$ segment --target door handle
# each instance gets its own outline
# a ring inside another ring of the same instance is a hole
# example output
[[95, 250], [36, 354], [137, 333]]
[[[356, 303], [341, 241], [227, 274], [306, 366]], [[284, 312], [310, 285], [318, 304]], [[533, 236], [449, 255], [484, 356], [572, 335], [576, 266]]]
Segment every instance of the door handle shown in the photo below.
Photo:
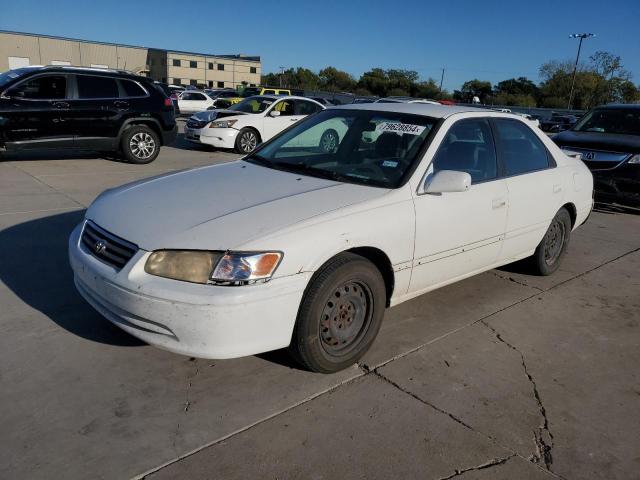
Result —
[[115, 101], [114, 104], [115, 107], [120, 110], [124, 110], [129, 108], [129, 103], [125, 101]]
[[69, 108], [70, 105], [66, 102], [55, 102], [52, 104], [54, 108], [61, 109], [65, 109]]
[[492, 200], [492, 209], [498, 209], [506, 206], [506, 199], [502, 197], [501, 198], [497, 198]]

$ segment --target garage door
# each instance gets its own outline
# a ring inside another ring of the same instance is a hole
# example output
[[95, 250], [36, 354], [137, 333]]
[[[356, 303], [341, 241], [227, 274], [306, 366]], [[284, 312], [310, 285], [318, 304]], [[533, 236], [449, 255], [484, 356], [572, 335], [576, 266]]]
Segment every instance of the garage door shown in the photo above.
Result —
[[30, 65], [30, 58], [28, 57], [10, 57], [12, 56], [8, 57], [8, 61], [9, 69], [15, 69], [25, 67]]

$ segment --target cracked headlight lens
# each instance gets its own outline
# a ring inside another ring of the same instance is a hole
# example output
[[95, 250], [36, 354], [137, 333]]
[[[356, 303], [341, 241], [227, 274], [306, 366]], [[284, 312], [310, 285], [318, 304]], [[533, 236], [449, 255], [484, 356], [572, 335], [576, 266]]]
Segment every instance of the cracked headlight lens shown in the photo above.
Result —
[[152, 253], [147, 260], [144, 268], [147, 273], [154, 275], [171, 279], [204, 284], [208, 283], [212, 272], [216, 264], [223, 254], [218, 252], [198, 251], [160, 250]]

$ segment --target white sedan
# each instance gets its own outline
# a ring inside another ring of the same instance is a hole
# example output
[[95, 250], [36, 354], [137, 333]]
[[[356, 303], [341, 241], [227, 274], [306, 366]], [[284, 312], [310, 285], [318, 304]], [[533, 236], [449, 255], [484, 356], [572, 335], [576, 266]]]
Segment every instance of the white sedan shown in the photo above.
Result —
[[[333, 372], [350, 366], [368, 350], [377, 334], [386, 308], [481, 272], [523, 259], [534, 274], [550, 275], [560, 266], [573, 230], [585, 222], [592, 209], [593, 177], [582, 161], [564, 154], [552, 141], [525, 120], [510, 114], [448, 106], [394, 103], [349, 105], [324, 110], [302, 121], [238, 161], [177, 172], [106, 191], [95, 200], [69, 239], [69, 254], [77, 288], [84, 298], [109, 320], [143, 341], [180, 354], [209, 358], [237, 357], [288, 347], [298, 361], [312, 371]], [[322, 148], [321, 135], [341, 124], [343, 131], [333, 149]]]
[[269, 139], [309, 115], [325, 109], [323, 105], [316, 101], [308, 98], [293, 96], [262, 95], [250, 97], [232, 106], [227, 110], [217, 110], [206, 112], [202, 112], [190, 118], [185, 127], [185, 135], [186, 139], [210, 145], [217, 148], [234, 149], [238, 152], [246, 154], [254, 151], [259, 144]]
[[178, 96], [178, 105], [180, 113], [187, 114], [204, 111], [214, 106], [214, 99], [205, 93], [206, 92], [191, 90], [186, 90]]

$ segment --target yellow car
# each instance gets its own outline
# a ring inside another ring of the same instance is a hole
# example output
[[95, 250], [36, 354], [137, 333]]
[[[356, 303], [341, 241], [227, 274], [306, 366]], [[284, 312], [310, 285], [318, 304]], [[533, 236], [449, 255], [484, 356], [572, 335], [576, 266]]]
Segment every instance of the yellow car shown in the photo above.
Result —
[[291, 91], [287, 89], [272, 87], [259, 87], [246, 87], [239, 96], [219, 99], [214, 103], [214, 106], [220, 108], [220, 107], [225, 108], [234, 104], [238, 103], [246, 98], [258, 95], [291, 95]]

